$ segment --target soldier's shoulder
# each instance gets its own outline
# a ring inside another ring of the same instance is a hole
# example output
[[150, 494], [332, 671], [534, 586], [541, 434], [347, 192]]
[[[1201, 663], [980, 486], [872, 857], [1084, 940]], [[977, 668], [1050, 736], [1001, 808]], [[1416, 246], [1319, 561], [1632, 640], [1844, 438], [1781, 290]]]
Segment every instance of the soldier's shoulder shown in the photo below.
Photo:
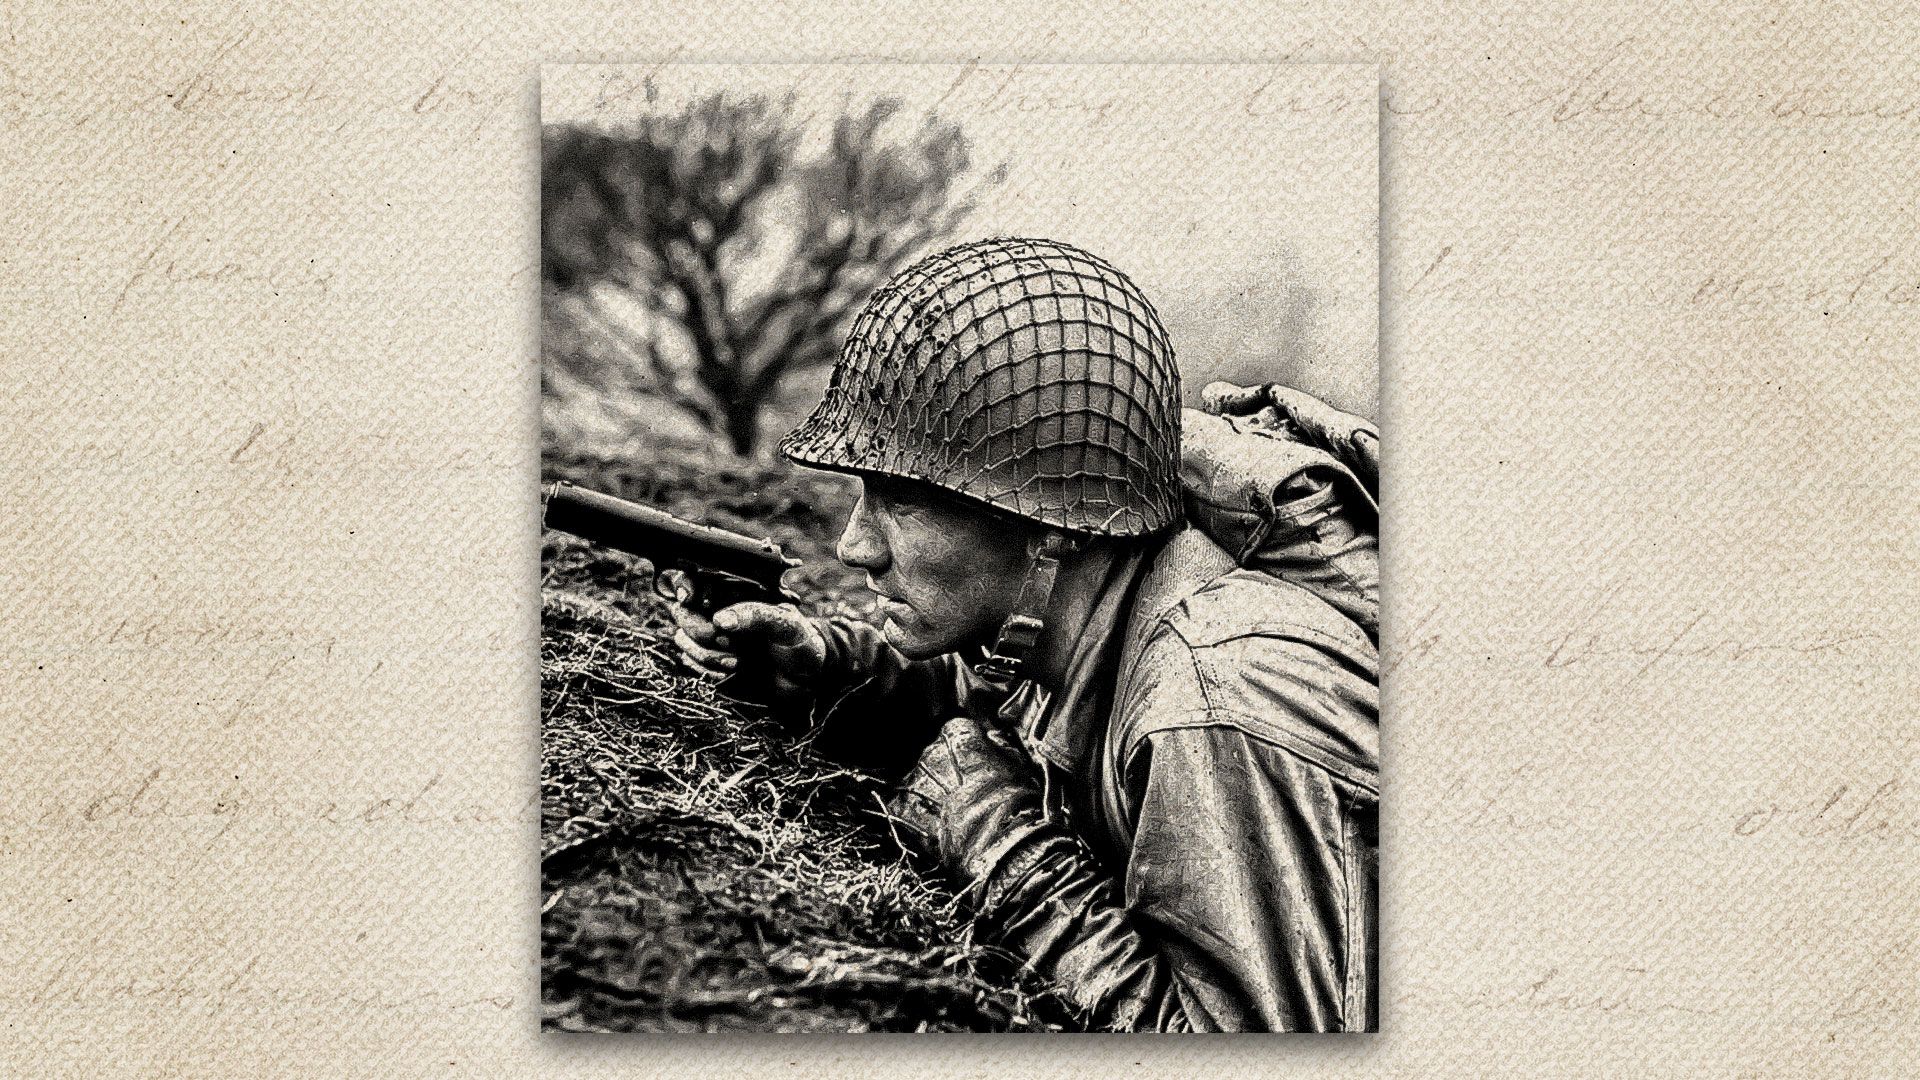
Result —
[[[1123, 692], [1142, 707], [1124, 709], [1124, 740], [1131, 750], [1156, 733], [1190, 727], [1230, 727], [1367, 787], [1377, 786], [1378, 726], [1377, 651], [1371, 639], [1350, 619], [1305, 588], [1263, 572], [1233, 566], [1230, 559], [1196, 559], [1191, 551], [1180, 556], [1192, 568], [1211, 563], [1211, 574], [1187, 574], [1174, 590], [1150, 580], [1165, 568], [1157, 564], [1143, 584], [1141, 597], [1154, 604], [1153, 610], [1135, 609], [1133, 638], [1138, 648]], [[1192, 548], [1194, 540], [1176, 540]]]
[[1237, 638], [1256, 637], [1297, 640], [1367, 667], [1377, 666], [1377, 648], [1359, 624], [1307, 588], [1262, 570], [1241, 567], [1200, 529], [1188, 527], [1173, 535], [1156, 555], [1138, 590], [1132, 615], [1134, 640], [1143, 640], [1143, 620], [1170, 626], [1189, 646], [1211, 648]]

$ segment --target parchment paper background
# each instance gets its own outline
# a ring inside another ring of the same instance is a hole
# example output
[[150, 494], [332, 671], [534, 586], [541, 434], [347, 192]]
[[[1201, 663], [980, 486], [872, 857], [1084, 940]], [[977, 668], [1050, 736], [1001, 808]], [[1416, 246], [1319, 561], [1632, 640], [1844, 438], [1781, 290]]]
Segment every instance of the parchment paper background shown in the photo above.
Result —
[[[26, 4], [0, 15], [0, 323], [3, 329], [0, 727], [0, 1072], [12, 1075], [794, 1075], [1901, 1076], [1916, 1056], [1914, 728], [1916, 365], [1920, 264], [1913, 199], [1920, 91], [1913, 13], [1853, 5], [1524, 6], [824, 4], [148, 7]], [[1383, 1035], [1343, 1039], [561, 1039], [535, 1034], [534, 828], [535, 84], [540, 61], [711, 58], [1378, 60], [1383, 80], [1381, 417], [1389, 445]]]

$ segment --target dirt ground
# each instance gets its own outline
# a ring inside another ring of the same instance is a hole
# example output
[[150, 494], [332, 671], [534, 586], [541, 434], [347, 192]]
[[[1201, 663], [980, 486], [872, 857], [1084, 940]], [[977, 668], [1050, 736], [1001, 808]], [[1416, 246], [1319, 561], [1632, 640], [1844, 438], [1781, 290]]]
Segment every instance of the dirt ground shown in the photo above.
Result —
[[[974, 946], [949, 892], [907, 863], [881, 814], [884, 785], [796, 749], [777, 716], [730, 700], [677, 666], [666, 608], [653, 596], [647, 564], [550, 531], [543, 546], [542, 706], [543, 710], [543, 1023], [548, 1029], [575, 1031], [988, 1031], [1057, 1029], [1065, 1017], [1038, 987], [1022, 984], [1010, 959]], [[871, 598], [830, 553], [854, 492], [837, 478], [713, 455], [662, 453], [641, 466], [548, 456], [546, 473], [709, 523], [777, 540], [807, 564], [786, 579], [814, 611], [866, 616]]]

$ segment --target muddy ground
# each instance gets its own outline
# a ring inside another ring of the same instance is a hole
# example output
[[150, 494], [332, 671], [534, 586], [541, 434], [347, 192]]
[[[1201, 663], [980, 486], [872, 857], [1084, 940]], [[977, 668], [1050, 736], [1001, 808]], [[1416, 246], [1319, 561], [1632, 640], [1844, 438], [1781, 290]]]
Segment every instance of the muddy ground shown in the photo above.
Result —
[[[996, 1031], [1056, 1029], [1065, 1017], [1038, 987], [1020, 983], [1010, 959], [974, 946], [949, 891], [908, 863], [880, 814], [885, 786], [797, 749], [780, 717], [730, 700], [677, 666], [667, 609], [653, 594], [648, 564], [550, 531], [542, 550], [543, 866], [542, 964], [545, 1027], [573, 1031]], [[811, 611], [865, 617], [871, 599], [830, 552], [854, 496], [850, 485], [832, 477], [712, 455], [662, 453], [640, 465], [548, 456], [546, 473], [733, 530], [774, 538], [807, 564], [786, 578]]]

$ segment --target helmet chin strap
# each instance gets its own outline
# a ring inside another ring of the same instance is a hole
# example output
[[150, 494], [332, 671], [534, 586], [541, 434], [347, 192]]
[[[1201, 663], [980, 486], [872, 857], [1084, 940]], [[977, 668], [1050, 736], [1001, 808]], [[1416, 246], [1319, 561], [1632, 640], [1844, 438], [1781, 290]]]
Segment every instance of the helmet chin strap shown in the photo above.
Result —
[[1082, 541], [1060, 530], [1045, 529], [1028, 543], [1029, 566], [1013, 611], [1003, 623], [991, 653], [975, 667], [976, 672], [1001, 687], [1006, 687], [1022, 676], [1027, 662], [1044, 629], [1044, 617], [1051, 599], [1061, 560], [1079, 550]]

